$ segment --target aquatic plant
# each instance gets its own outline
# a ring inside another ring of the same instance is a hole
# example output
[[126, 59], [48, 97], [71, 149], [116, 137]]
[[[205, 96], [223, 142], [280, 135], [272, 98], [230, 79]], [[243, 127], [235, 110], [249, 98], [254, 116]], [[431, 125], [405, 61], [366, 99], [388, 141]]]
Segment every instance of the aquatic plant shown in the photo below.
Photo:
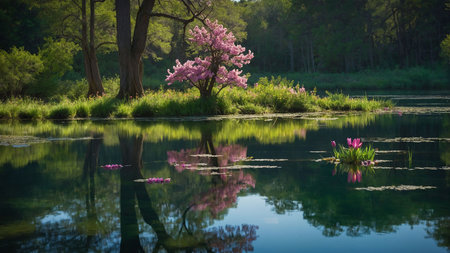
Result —
[[374, 164], [375, 149], [370, 146], [361, 149], [363, 143], [361, 142], [360, 138], [356, 138], [352, 140], [351, 138], [347, 138], [348, 148], [344, 147], [345, 146], [339, 145], [336, 149], [336, 145], [334, 141], [332, 141], [333, 152], [335, 161], [339, 163], [352, 164], [356, 165], [369, 166]]

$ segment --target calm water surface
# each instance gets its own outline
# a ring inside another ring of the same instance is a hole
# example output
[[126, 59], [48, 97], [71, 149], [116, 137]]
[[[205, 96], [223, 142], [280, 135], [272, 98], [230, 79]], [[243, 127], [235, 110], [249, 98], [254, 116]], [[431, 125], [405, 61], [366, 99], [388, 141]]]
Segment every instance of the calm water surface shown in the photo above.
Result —
[[[450, 245], [450, 113], [406, 113], [395, 110], [380, 114], [301, 116], [290, 118], [279, 117], [254, 119], [194, 120], [43, 122], [1, 122], [0, 127], [0, 247], [2, 251], [26, 251], [73, 252], [81, 251], [210, 252], [363, 252], [449, 252]], [[319, 160], [331, 156], [331, 139], [345, 145], [347, 137], [361, 137], [364, 143], [378, 149], [375, 159], [379, 161], [373, 171], [358, 167], [361, 178], [355, 177], [356, 172]], [[428, 100], [396, 97], [401, 106], [450, 106], [448, 95]], [[150, 177], [171, 178], [170, 183], [154, 184], [134, 181]], [[107, 164], [123, 164], [123, 168], [115, 170], [101, 168]]]

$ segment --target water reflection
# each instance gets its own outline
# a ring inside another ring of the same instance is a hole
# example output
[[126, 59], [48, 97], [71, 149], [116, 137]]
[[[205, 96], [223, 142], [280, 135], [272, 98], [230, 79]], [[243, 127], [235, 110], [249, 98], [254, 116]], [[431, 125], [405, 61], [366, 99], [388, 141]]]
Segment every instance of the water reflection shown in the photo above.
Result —
[[[191, 229], [202, 227], [198, 225], [194, 226], [186, 225], [189, 223], [187, 214], [190, 209], [197, 210], [197, 205], [189, 205], [183, 212], [182, 218], [179, 225], [180, 229], [176, 235], [171, 235], [162, 222], [147, 191], [145, 183], [137, 183], [134, 180], [143, 178], [142, 172], [143, 136], [129, 137], [119, 136], [121, 150], [124, 167], [120, 170], [120, 209], [121, 239], [120, 248], [122, 252], [140, 252], [144, 250], [140, 242], [139, 235], [140, 234], [137, 216], [135, 206], [137, 205], [144, 222], [150, 226], [156, 235], [156, 242], [152, 243], [153, 252], [157, 252], [162, 249], [171, 252], [182, 250], [189, 252], [198, 249], [202, 249], [208, 252], [228, 252], [227, 249], [232, 249], [234, 253], [252, 249], [251, 243], [256, 239], [256, 232], [257, 226], [250, 225], [220, 227], [206, 230], [198, 229], [194, 231]], [[161, 188], [165, 185], [157, 185]], [[203, 203], [208, 203], [206, 199]]]
[[374, 165], [365, 166], [352, 164], [348, 164], [338, 163], [340, 164], [336, 164], [332, 171], [333, 176], [341, 174], [347, 174], [347, 182], [350, 183], [359, 183], [363, 180], [362, 179], [363, 174], [367, 175], [370, 174], [374, 174], [375, 172], [373, 166]]
[[93, 133], [92, 136], [93, 137], [88, 143], [84, 161], [82, 179], [84, 183], [85, 187], [85, 201], [87, 217], [84, 228], [87, 235], [86, 246], [90, 247], [94, 236], [96, 235], [99, 228], [100, 223], [97, 215], [96, 204], [96, 193], [95, 176], [98, 166], [98, 160], [99, 156], [100, 148], [102, 144], [102, 135]]
[[247, 147], [235, 144], [227, 145], [215, 145], [213, 139], [213, 133], [212, 128], [207, 125], [201, 128], [201, 139], [198, 144], [197, 148], [177, 151], [168, 151], [167, 154], [169, 164], [174, 166], [179, 173], [185, 170], [194, 170], [210, 177], [211, 186], [208, 190], [201, 193], [196, 196], [192, 204], [192, 209], [198, 211], [208, 210], [213, 217], [217, 217], [220, 212], [230, 207], [236, 202], [238, 194], [243, 190], [249, 187], [255, 188], [255, 180], [252, 175], [241, 170], [235, 171], [228, 171], [227, 166], [232, 165], [247, 158]]
[[[430, 242], [449, 249], [449, 211], [448, 204], [450, 172], [442, 169], [400, 170], [396, 167], [426, 168], [441, 168], [449, 165], [449, 115], [415, 116], [405, 113], [401, 118], [394, 115], [364, 116], [353, 116], [346, 123], [345, 118], [333, 120], [275, 119], [271, 121], [257, 120], [252, 121], [234, 120], [215, 122], [125, 122], [46, 123], [31, 125], [10, 125], [0, 129], [0, 133], [28, 133], [34, 137], [27, 147], [0, 146], [0, 231], [0, 247], [2, 251], [161, 251], [165, 252], [182, 251], [189, 252], [204, 251], [235, 252], [257, 250], [260, 242], [276, 243], [280, 238], [273, 231], [288, 231], [299, 224], [271, 224], [270, 233], [263, 221], [232, 218], [260, 212], [247, 203], [242, 205], [247, 197], [260, 200], [268, 209], [268, 220], [290, 216], [294, 222], [299, 221], [311, 224], [302, 227], [309, 241], [309, 234], [318, 234], [321, 241], [330, 242], [329, 237], [338, 237], [345, 246], [351, 245], [360, 238], [379, 241], [401, 232], [400, 226], [409, 226], [418, 241]], [[320, 153], [311, 153], [310, 150], [329, 150], [329, 140], [357, 135], [368, 140], [403, 138], [396, 142], [378, 141], [375, 146], [384, 152], [377, 153], [376, 159], [384, 160], [385, 169], [376, 169], [375, 175], [366, 167], [345, 168], [311, 161], [320, 157]], [[425, 190], [398, 191], [392, 188], [381, 191], [358, 191], [357, 188], [396, 186], [402, 185], [433, 186]], [[166, 184], [135, 183], [135, 179], [148, 177], [171, 177], [173, 182]], [[270, 160], [277, 168], [237, 169], [239, 165], [264, 164]], [[100, 169], [99, 164], [120, 163], [127, 165], [118, 170]], [[430, 142], [405, 142], [419, 136], [425, 138]], [[408, 147], [414, 156], [409, 159]]]

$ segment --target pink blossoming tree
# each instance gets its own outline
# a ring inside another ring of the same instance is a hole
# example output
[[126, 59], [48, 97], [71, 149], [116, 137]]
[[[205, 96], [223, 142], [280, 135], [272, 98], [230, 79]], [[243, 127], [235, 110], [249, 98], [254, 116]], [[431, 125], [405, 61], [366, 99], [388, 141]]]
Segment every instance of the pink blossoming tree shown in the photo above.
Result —
[[212, 22], [207, 18], [205, 22], [207, 27], [200, 28], [197, 26], [192, 30], [189, 31], [192, 37], [188, 39], [198, 46], [202, 54], [207, 55], [203, 58], [197, 57], [193, 60], [189, 60], [182, 64], [176, 59], [176, 66], [173, 67], [173, 73], [168, 70], [168, 75], [166, 79], [169, 85], [176, 81], [182, 82], [186, 81], [200, 90], [201, 97], [208, 97], [212, 95], [213, 88], [217, 85], [218, 90], [215, 95], [217, 95], [223, 88], [237, 86], [247, 88], [247, 78], [241, 75], [242, 71], [237, 68], [242, 68], [244, 64], [249, 64], [254, 54], [249, 50], [247, 54], [244, 54], [246, 48], [235, 44], [236, 39], [234, 35], [216, 21]]

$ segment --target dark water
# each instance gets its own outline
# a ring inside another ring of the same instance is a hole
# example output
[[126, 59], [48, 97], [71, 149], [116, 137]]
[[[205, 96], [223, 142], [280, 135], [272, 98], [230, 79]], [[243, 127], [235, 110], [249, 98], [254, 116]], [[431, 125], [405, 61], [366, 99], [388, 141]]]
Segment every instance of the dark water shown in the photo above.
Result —
[[[86, 251], [207, 252], [425, 252], [449, 252], [450, 245], [450, 113], [408, 113], [388, 112], [380, 114], [294, 118], [233, 119], [198, 121], [112, 121], [20, 123], [4, 122], [0, 125], [1, 142], [0, 153], [0, 251], [33, 251], [68, 252]], [[375, 159], [380, 161], [372, 172], [362, 170], [361, 182], [354, 180], [353, 174], [318, 159], [331, 156], [330, 140], [344, 144], [347, 137], [361, 137], [364, 143], [378, 149]], [[133, 180], [151, 177], [171, 178], [171, 183], [149, 184]], [[123, 169], [109, 170], [99, 166], [107, 164], [124, 164]]]

